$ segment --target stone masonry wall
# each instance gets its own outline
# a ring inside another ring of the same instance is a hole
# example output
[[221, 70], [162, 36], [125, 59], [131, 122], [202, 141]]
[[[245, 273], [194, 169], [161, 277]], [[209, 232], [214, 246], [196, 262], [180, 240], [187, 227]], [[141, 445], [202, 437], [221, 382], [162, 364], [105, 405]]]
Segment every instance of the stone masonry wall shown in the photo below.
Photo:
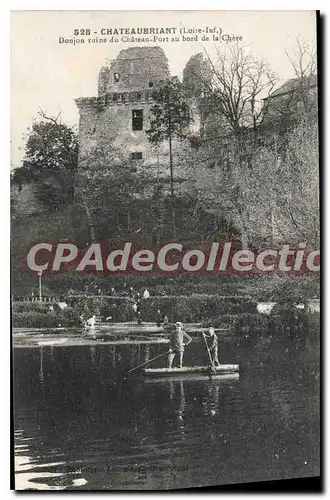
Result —
[[102, 68], [99, 77], [99, 96], [109, 92], [136, 91], [151, 88], [157, 82], [169, 78], [170, 74], [168, 66], [168, 62], [163, 50], [159, 47], [135, 47], [120, 51], [117, 58], [111, 63], [110, 68]]
[[[117, 153], [132, 160], [132, 167], [138, 171], [144, 168], [155, 179], [169, 177], [169, 143], [165, 141], [155, 148], [149, 141], [146, 132], [150, 126], [149, 117], [152, 100], [152, 87], [159, 81], [170, 77], [167, 59], [162, 49], [158, 47], [135, 47], [120, 51], [116, 60], [111, 63], [109, 67], [104, 67], [100, 70], [98, 85], [98, 97], [89, 97], [75, 99], [80, 113], [79, 129], [80, 165], [83, 169], [83, 164], [97, 147], [105, 151], [109, 150], [109, 155], [115, 158]], [[132, 123], [132, 113], [136, 110], [143, 110], [143, 130], [133, 130]], [[173, 156], [178, 151], [182, 150], [182, 144], [173, 139], [172, 144]], [[192, 132], [197, 134], [200, 124], [194, 108], [193, 112], [195, 118]], [[183, 173], [177, 161], [174, 175], [182, 178]], [[133, 153], [142, 153], [142, 159], [132, 159]]]
[[[162, 176], [168, 174], [168, 169], [166, 165], [168, 162], [169, 146], [167, 141], [165, 141], [157, 147], [153, 146], [149, 141], [146, 132], [150, 125], [149, 120], [150, 108], [152, 104], [151, 99], [142, 98], [140, 101], [130, 102], [128, 95], [126, 101], [113, 103], [109, 94], [110, 100], [100, 99], [95, 100], [87, 99], [77, 100], [78, 107], [80, 108], [80, 123], [79, 130], [80, 156], [81, 160], [88, 158], [95, 148], [100, 147], [104, 151], [109, 150], [109, 154], [116, 155], [116, 152], [130, 160], [132, 153], [142, 153], [142, 160], [134, 160], [133, 163], [138, 167], [143, 165], [152, 169], [153, 174]], [[133, 130], [132, 123], [132, 112], [135, 110], [142, 110], [143, 114], [143, 130]]]

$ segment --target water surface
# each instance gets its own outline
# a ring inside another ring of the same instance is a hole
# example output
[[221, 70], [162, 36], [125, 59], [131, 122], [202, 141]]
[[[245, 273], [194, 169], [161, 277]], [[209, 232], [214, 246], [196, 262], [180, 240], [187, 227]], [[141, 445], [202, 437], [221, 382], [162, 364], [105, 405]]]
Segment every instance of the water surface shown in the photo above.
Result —
[[[14, 349], [14, 396], [16, 489], [165, 489], [314, 476], [319, 474], [319, 374], [316, 355], [311, 347], [300, 342], [287, 344], [266, 335], [259, 340], [239, 342], [230, 336], [223, 336], [219, 342], [221, 363], [240, 363], [240, 376], [221, 379], [147, 381], [136, 375], [124, 380], [122, 376], [128, 369], [167, 350], [167, 345], [109, 345], [25, 348]], [[186, 350], [184, 362], [189, 365], [206, 363], [205, 349], [200, 342], [194, 342]], [[155, 361], [152, 366], [165, 366], [166, 358]]]

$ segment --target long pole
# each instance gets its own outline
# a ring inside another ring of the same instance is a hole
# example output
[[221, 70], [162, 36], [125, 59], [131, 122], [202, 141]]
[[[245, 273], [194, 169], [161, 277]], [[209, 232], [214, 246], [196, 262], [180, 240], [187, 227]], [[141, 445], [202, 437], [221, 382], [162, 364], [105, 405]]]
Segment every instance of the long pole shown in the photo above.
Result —
[[157, 356], [131, 369], [127, 372], [127, 374], [132, 372], [140, 368], [145, 365], [150, 363], [155, 360], [169, 353], [170, 351], [169, 349], [168, 351]]
[[42, 280], [41, 282], [42, 276], [42, 271], [40, 271], [38, 272], [39, 282], [39, 302], [42, 302]]

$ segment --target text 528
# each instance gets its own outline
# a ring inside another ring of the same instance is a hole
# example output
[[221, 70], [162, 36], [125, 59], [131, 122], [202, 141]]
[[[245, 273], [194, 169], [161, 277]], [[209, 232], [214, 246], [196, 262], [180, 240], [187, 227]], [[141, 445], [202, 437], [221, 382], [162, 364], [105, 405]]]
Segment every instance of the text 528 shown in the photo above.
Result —
[[89, 35], [91, 34], [91, 30], [89, 29], [76, 29], [74, 30], [74, 34], [75, 36], [79, 35], [81, 36], [85, 35]]

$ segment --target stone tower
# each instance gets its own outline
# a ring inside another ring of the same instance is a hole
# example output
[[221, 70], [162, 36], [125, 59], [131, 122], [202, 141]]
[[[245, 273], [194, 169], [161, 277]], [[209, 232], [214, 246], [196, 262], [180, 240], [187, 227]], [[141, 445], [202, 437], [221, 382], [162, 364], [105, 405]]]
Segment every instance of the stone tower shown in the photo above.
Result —
[[108, 67], [104, 67], [100, 70], [98, 82], [98, 97], [83, 97], [75, 100], [80, 114], [79, 127], [80, 161], [82, 165], [94, 148], [103, 147], [119, 152], [126, 158], [131, 160], [138, 166], [149, 166], [152, 174], [159, 176], [168, 171], [167, 161], [164, 157], [168, 155], [168, 146], [166, 142], [156, 148], [149, 143], [146, 131], [149, 127], [149, 114], [152, 103], [152, 88], [159, 81], [170, 77], [167, 59], [161, 47], [133, 47], [119, 52], [118, 56]]

